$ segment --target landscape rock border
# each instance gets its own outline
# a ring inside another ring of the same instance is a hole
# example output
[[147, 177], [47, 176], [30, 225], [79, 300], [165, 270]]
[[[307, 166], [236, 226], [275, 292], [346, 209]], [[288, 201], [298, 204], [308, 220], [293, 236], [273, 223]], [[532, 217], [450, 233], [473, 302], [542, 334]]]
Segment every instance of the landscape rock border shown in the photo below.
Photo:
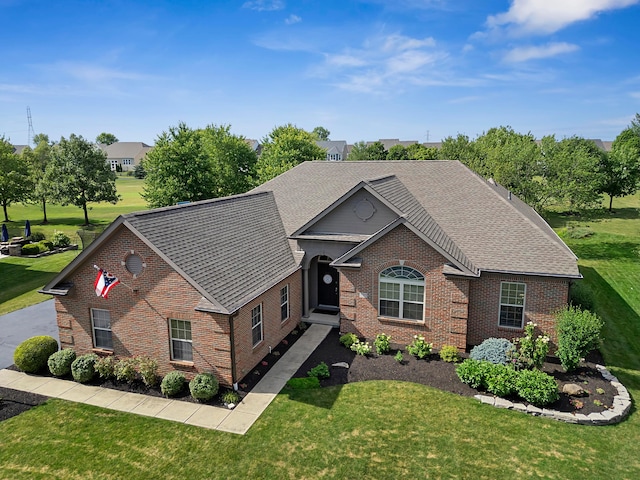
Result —
[[603, 412], [592, 413], [588, 415], [577, 413], [562, 412], [509, 401], [503, 398], [485, 395], [475, 395], [474, 397], [484, 404], [488, 404], [498, 408], [510, 409], [536, 416], [540, 416], [568, 423], [573, 423], [587, 425], [608, 425], [621, 422], [630, 413], [632, 402], [628, 391], [624, 385], [602, 365], [596, 365], [597, 369], [605, 380], [609, 381], [613, 387], [617, 388], [618, 394], [614, 396], [613, 404], [610, 409]]

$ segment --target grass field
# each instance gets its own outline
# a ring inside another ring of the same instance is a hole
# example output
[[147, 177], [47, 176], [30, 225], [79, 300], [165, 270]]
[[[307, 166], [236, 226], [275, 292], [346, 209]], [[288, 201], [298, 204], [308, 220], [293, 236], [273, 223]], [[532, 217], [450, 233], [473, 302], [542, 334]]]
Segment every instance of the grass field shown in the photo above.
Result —
[[[297, 479], [314, 478], [465, 478], [476, 479], [529, 478], [574, 479], [640, 479], [640, 417], [634, 406], [630, 417], [618, 425], [599, 427], [566, 424], [482, 405], [474, 400], [415, 384], [376, 381], [323, 389], [281, 393], [244, 437], [56, 400], [0, 424], [0, 478], [130, 479], [241, 478]], [[549, 220], [580, 258], [584, 281], [596, 300], [596, 311], [605, 321], [603, 353], [607, 364], [628, 388], [634, 400], [640, 396], [640, 200], [635, 196], [616, 201], [617, 211], [587, 220], [553, 214]], [[591, 236], [573, 239], [564, 232], [571, 227], [590, 230]]]

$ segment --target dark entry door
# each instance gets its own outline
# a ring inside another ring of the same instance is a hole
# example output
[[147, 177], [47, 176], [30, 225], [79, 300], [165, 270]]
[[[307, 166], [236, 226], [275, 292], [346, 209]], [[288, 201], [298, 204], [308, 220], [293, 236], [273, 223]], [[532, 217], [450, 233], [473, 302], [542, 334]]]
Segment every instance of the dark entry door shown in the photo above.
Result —
[[339, 279], [337, 270], [329, 265], [328, 263], [318, 263], [318, 301], [319, 307], [331, 307], [338, 308], [338, 294], [339, 286], [338, 281]]

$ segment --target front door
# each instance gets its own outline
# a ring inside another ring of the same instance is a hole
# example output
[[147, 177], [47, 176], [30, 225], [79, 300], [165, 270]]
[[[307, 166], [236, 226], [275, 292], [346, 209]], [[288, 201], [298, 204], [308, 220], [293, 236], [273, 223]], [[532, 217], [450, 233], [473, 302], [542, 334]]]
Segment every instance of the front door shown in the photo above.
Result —
[[339, 306], [338, 302], [339, 294], [338, 271], [327, 263], [322, 263], [318, 262], [318, 306], [321, 308], [331, 307], [337, 310]]

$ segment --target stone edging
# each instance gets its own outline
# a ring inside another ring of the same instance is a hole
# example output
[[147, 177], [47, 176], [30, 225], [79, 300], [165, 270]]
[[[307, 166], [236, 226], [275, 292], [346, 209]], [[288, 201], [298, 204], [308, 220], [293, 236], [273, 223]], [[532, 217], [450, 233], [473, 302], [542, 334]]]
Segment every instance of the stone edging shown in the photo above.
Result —
[[536, 416], [541, 416], [568, 423], [573, 423], [591, 425], [605, 425], [618, 423], [624, 419], [628, 414], [631, 408], [631, 398], [626, 388], [603, 365], [596, 365], [597, 369], [605, 380], [609, 381], [613, 387], [617, 388], [618, 394], [614, 396], [613, 404], [611, 408], [602, 412], [592, 413], [588, 415], [577, 413], [562, 412], [520, 403], [515, 403], [499, 397], [484, 395], [475, 395], [474, 397], [484, 404], [488, 404], [500, 408], [510, 409]]

